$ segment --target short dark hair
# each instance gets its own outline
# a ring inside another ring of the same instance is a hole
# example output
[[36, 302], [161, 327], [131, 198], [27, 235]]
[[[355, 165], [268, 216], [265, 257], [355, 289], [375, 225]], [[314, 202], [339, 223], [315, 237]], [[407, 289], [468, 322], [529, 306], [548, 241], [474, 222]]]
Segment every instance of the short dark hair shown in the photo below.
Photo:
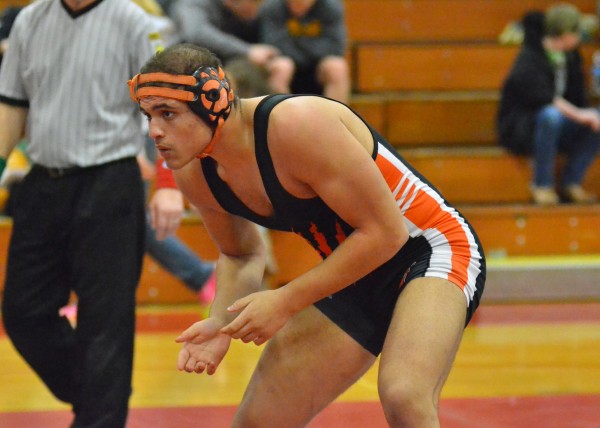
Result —
[[176, 75], [193, 75], [196, 70], [201, 67], [212, 67], [216, 69], [222, 68], [222, 64], [219, 58], [213, 53], [207, 49], [190, 43], [183, 43], [168, 47], [165, 49], [156, 53], [141, 69], [141, 74], [160, 72]]

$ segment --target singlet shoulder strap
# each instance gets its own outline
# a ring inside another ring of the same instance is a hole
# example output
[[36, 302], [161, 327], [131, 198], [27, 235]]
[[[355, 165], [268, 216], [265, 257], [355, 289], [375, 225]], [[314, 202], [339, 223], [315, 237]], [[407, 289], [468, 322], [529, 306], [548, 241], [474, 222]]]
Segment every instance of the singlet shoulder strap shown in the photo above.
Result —
[[265, 188], [273, 204], [276, 213], [279, 207], [291, 208], [292, 212], [296, 210], [302, 210], [309, 200], [301, 200], [288, 193], [281, 184], [276, 174], [271, 155], [268, 146], [267, 134], [269, 117], [271, 112], [276, 105], [285, 100], [293, 97], [302, 96], [291, 94], [275, 94], [266, 97], [260, 102], [255, 111], [254, 120], [255, 151], [258, 165]]

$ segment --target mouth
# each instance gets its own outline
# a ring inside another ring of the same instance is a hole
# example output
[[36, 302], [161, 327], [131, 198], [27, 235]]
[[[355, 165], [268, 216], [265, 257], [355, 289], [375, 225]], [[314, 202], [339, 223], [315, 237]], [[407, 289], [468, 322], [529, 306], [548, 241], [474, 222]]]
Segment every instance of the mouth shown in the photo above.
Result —
[[171, 152], [171, 148], [168, 147], [163, 145], [156, 145], [156, 148], [162, 157], [168, 157]]

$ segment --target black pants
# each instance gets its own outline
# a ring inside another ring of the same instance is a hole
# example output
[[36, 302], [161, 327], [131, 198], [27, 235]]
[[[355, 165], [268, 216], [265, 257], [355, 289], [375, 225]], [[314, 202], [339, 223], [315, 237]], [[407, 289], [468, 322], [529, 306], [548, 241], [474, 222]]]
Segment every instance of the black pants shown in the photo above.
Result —
[[[144, 191], [136, 159], [126, 159], [99, 166], [78, 170], [58, 178], [52, 178], [43, 170], [35, 168], [26, 176], [12, 202], [13, 228], [9, 249], [2, 313], [6, 331], [18, 351], [58, 399], [72, 404], [75, 414], [74, 427], [96, 427], [117, 428], [126, 426], [132, 374], [135, 319], [135, 294], [141, 271], [144, 249]], [[72, 290], [78, 297], [78, 326], [73, 330], [66, 318], [58, 316], [59, 308], [67, 304]]]

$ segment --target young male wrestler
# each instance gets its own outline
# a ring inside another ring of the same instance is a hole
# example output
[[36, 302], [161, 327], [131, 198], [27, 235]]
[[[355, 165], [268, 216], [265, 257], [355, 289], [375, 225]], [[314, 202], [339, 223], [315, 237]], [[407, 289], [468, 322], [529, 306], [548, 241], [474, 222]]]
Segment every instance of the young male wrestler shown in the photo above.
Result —
[[[439, 427], [437, 409], [440, 392], [450, 370], [464, 328], [478, 304], [484, 286], [485, 266], [483, 251], [471, 226], [418, 172], [414, 171], [382, 137], [344, 104], [317, 96], [279, 95], [246, 99], [235, 99], [217, 58], [209, 51], [190, 45], [177, 45], [157, 54], [130, 82], [131, 93], [149, 120], [150, 134], [186, 197], [197, 207], [220, 252], [217, 268], [217, 293], [209, 317], [192, 325], [176, 339], [183, 344], [177, 368], [190, 372], [214, 374], [227, 351], [232, 338], [266, 345], [234, 420], [233, 427], [298, 427], [306, 425], [314, 416], [363, 375], [381, 354], [378, 389], [389, 426]], [[260, 290], [265, 258], [264, 247], [253, 223], [302, 235], [320, 254], [324, 261], [277, 290]]]

